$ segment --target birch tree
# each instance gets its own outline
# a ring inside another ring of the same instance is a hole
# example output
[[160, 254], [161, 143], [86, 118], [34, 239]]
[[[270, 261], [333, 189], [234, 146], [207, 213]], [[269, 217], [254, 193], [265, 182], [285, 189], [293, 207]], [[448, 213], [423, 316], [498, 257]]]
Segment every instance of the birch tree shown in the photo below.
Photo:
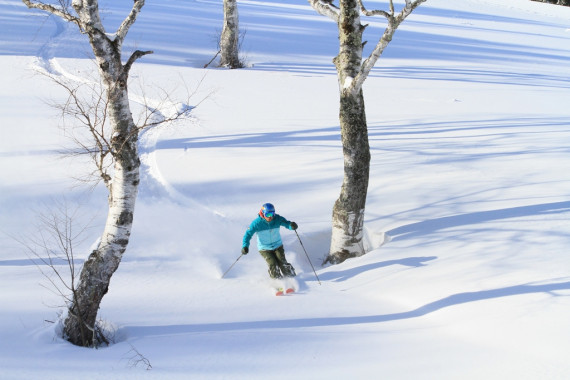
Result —
[[549, 3], [553, 4], [566, 6], [570, 6], [570, 0], [532, 0], [535, 1]]
[[221, 54], [220, 66], [231, 68], [231, 69], [243, 67], [238, 55], [239, 51], [239, 17], [238, 13], [237, 0], [223, 0], [224, 14], [223, 27], [220, 40], [220, 56]]
[[[344, 176], [340, 194], [333, 207], [332, 218], [332, 235], [329, 253], [324, 262], [334, 264], [342, 262], [347, 259], [365, 254], [363, 243], [363, 227], [370, 166], [370, 154], [364, 97], [362, 87], [371, 70], [392, 39], [397, 28], [412, 12], [417, 7], [427, 0], [406, 0], [402, 10], [396, 13], [393, 0], [388, 1], [389, 10], [367, 10], [361, 0], [340, 0], [337, 7], [332, 0], [307, 0], [318, 13], [331, 19], [338, 25], [339, 53], [333, 60], [337, 70], [340, 98], [339, 118], [344, 159]], [[387, 19], [387, 26], [369, 56], [363, 60], [363, 33], [366, 27], [361, 22], [361, 14], [367, 16], [381, 16]]]
[[139, 181], [138, 129], [134, 122], [129, 105], [127, 83], [130, 69], [136, 60], [153, 52], [138, 50], [132, 53], [126, 62], [122, 63], [121, 52], [123, 43], [128, 32], [145, 4], [145, 0], [135, 0], [129, 13], [114, 33], [107, 33], [101, 21], [97, 0], [58, 0], [51, 4], [26, 0], [22, 0], [27, 7], [41, 10], [61, 18], [76, 25], [81, 33], [87, 35], [94, 54], [105, 95], [105, 110], [112, 132], [105, 146], [101, 146], [101, 152], [112, 156], [113, 170], [101, 172], [102, 179], [108, 189], [108, 217], [98, 246], [90, 255], [83, 266], [77, 287], [73, 290], [72, 301], [68, 306], [68, 313], [64, 323], [64, 335], [71, 343], [82, 346], [96, 345], [95, 332], [96, 316], [103, 297], [107, 292], [111, 277], [118, 267], [129, 241], [138, 189]]

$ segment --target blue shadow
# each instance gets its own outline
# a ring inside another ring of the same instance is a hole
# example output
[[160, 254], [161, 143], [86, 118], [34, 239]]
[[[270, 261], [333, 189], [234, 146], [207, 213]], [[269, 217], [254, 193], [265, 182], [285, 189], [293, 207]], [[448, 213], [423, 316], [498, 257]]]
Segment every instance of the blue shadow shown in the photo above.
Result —
[[128, 336], [140, 338], [156, 336], [237, 331], [291, 329], [319, 327], [329, 327], [379, 323], [416, 318], [450, 307], [468, 303], [507, 297], [531, 294], [543, 293], [555, 296], [560, 296], [556, 291], [570, 290], [570, 281], [565, 282], [536, 285], [525, 284], [495, 289], [481, 291], [458, 293], [424, 305], [416, 309], [404, 312], [378, 315], [346, 317], [327, 317], [278, 320], [266, 320], [243, 322], [231, 322], [177, 325], [157, 326], [127, 326], [122, 329]]

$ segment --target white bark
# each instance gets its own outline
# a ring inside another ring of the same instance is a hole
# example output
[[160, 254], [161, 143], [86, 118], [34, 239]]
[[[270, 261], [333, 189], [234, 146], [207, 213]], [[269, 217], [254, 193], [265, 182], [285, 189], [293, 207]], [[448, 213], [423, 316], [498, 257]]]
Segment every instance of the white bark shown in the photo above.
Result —
[[231, 68], [238, 68], [242, 67], [242, 63], [240, 62], [238, 54], [239, 52], [239, 20], [238, 9], [236, 0], [224, 0], [224, 22], [222, 32], [220, 39], [220, 49], [221, 57], [220, 66]]
[[339, 17], [339, 8], [334, 5], [331, 1], [313, 0], [308, 0], [311, 6], [320, 14], [329, 18], [338, 23]]
[[58, 8], [39, 2], [22, 0], [28, 7], [40, 9], [63, 18], [78, 25], [80, 31], [88, 36], [99, 70], [106, 93], [107, 111], [113, 132], [110, 144], [110, 153], [114, 161], [114, 168], [112, 179], [105, 179], [109, 192], [109, 207], [107, 221], [98, 248], [92, 252], [82, 269], [78, 286], [73, 295], [73, 301], [68, 307], [68, 315], [64, 323], [64, 332], [69, 341], [77, 345], [88, 346], [96, 344], [94, 335], [97, 312], [103, 297], [107, 292], [111, 277], [117, 269], [128, 244], [130, 236], [139, 182], [139, 160], [137, 148], [138, 130], [133, 120], [128, 99], [127, 81], [130, 69], [135, 60], [151, 52], [135, 51], [123, 66], [121, 59], [121, 47], [130, 27], [134, 23], [144, 4], [145, 0], [136, 0], [129, 14], [121, 24], [112, 39], [106, 33], [100, 18], [98, 0], [73, 0], [72, 6], [78, 16], [72, 15], [69, 9]]
[[[363, 92], [362, 87], [370, 71], [390, 41], [399, 24], [421, 3], [427, 0], [406, 0], [406, 4], [399, 14], [395, 14], [393, 0], [389, 1], [389, 11], [378, 10], [368, 11], [364, 6], [362, 0], [339, 0], [339, 7], [335, 6], [332, 1], [318, 0], [307, 0], [317, 12], [334, 20], [338, 26], [340, 47], [338, 56], [333, 59], [338, 75], [340, 98], [340, 108], [339, 115], [344, 157], [344, 178], [340, 195], [333, 208], [331, 245], [326, 262], [339, 263], [350, 257], [360, 256], [365, 253], [362, 242], [365, 207], [369, 176], [370, 154]], [[387, 18], [388, 26], [370, 56], [362, 63], [362, 54], [363, 50], [362, 35], [365, 27], [360, 22], [360, 12], [368, 16], [380, 15]]]
[[339, 197], [334, 204], [332, 216], [332, 234], [329, 255], [325, 262], [338, 263], [350, 257], [364, 255], [362, 240], [364, 215], [369, 175], [370, 154], [363, 93], [361, 89], [354, 91], [354, 79], [359, 73], [362, 61], [362, 33], [365, 29], [361, 24], [358, 2], [354, 0], [341, 0], [338, 16], [339, 44], [339, 54], [334, 59], [339, 81], [340, 103], [339, 117], [344, 159], [344, 178]]

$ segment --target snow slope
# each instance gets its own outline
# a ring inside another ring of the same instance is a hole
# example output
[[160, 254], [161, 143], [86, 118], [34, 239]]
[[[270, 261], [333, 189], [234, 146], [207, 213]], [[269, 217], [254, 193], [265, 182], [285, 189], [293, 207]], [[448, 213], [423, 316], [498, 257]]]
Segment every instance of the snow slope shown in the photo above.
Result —
[[[128, 36], [125, 54], [138, 47], [156, 51], [135, 64], [131, 77], [132, 106], [138, 113], [143, 93], [153, 103], [163, 91], [184, 102], [187, 88], [197, 91], [189, 104], [196, 107], [188, 120], [144, 133], [141, 139], [143, 177], [131, 243], [99, 311], [103, 323], [113, 332], [115, 344], [96, 350], [76, 348], [57, 338], [55, 325], [62, 303], [30, 256], [16, 240], [38, 236], [38, 216], [64, 204], [77, 212], [77, 226], [89, 225], [75, 250], [81, 263], [100, 233], [105, 217], [105, 190], [99, 187], [91, 191], [74, 180], [88, 169], [85, 162], [62, 159], [57, 151], [70, 144], [61, 130], [58, 115], [45, 101], [65, 101], [64, 94], [36, 70], [85, 81], [92, 75], [87, 44], [71, 25], [25, 8], [19, 1], [0, 0], [0, 201], [0, 379], [283, 379], [288, 378], [341, 379], [567, 379], [570, 375], [570, 297], [570, 197], [570, 112], [567, 106], [570, 72], [570, 9], [524, 0], [427, 1], [403, 24], [364, 86], [373, 163], [366, 212], [367, 255], [336, 266], [321, 267], [330, 236], [330, 214], [342, 180], [342, 158], [338, 120], [338, 88], [332, 59], [338, 49], [336, 26], [301, 1], [239, 1], [241, 29], [246, 31], [242, 50], [250, 68], [242, 70], [202, 68], [215, 54], [215, 36], [222, 26], [220, 0], [150, 0]], [[264, 202], [274, 202], [279, 213], [299, 224], [299, 234], [321, 281], [320, 285], [295, 234], [281, 231], [288, 257], [297, 270], [298, 293], [288, 297], [273, 297], [264, 262], [253, 248], [223, 280], [220, 276], [239, 256], [243, 232]], [[118, 25], [130, 4], [101, 0], [109, 32]], [[371, 19], [365, 36], [370, 50], [382, 28], [382, 19]]]

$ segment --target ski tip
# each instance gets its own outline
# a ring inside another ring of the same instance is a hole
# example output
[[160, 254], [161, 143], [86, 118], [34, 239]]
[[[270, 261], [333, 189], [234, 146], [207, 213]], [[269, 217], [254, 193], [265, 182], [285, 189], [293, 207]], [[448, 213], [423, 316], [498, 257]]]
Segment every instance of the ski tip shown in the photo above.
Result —
[[296, 291], [292, 288], [286, 288], [288, 289], [278, 288], [280, 289], [276, 289], [275, 295], [278, 296], [282, 296], [288, 294], [294, 293]]

